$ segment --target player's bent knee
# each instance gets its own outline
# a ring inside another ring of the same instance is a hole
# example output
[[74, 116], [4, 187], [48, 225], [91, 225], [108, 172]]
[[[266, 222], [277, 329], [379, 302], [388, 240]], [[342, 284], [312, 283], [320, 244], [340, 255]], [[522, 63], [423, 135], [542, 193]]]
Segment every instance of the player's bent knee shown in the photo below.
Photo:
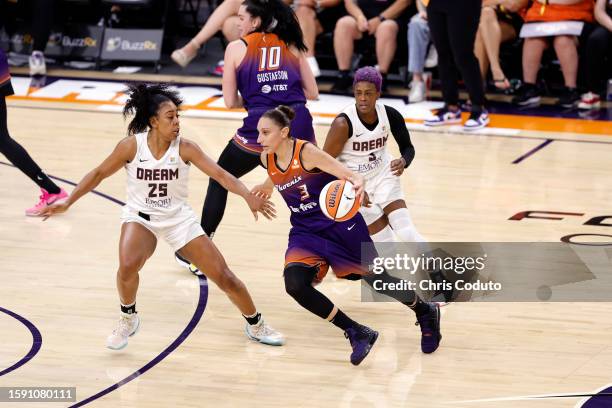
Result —
[[284, 272], [285, 291], [294, 299], [299, 299], [307, 288], [312, 285], [312, 281], [317, 271], [312, 267], [298, 265], [287, 267]]

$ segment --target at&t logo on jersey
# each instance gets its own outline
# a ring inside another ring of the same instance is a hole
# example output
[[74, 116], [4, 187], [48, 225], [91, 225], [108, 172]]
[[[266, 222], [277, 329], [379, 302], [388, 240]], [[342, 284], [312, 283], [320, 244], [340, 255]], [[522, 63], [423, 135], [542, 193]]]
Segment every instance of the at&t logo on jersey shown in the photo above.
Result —
[[261, 92], [265, 94], [266, 94], [270, 93], [272, 89], [270, 85], [264, 85], [263, 87], [262, 85]]

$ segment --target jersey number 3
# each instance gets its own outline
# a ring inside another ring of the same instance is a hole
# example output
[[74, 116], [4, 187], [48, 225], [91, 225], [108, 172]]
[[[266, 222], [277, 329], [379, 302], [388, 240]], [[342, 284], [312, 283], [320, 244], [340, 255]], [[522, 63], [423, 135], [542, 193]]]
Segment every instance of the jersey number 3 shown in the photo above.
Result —
[[281, 48], [282, 47], [278, 46], [268, 48], [266, 47], [260, 48], [260, 57], [259, 70], [273, 70], [278, 69], [280, 65], [281, 53]]

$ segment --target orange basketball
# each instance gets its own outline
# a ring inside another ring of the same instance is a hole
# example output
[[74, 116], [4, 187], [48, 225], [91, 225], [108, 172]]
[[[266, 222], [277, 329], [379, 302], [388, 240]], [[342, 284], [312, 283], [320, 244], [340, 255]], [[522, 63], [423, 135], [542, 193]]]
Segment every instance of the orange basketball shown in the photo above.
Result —
[[359, 211], [360, 203], [356, 200], [355, 193], [352, 183], [345, 180], [336, 180], [327, 184], [321, 191], [319, 198], [319, 204], [322, 212], [330, 219], [340, 222], [349, 220]]

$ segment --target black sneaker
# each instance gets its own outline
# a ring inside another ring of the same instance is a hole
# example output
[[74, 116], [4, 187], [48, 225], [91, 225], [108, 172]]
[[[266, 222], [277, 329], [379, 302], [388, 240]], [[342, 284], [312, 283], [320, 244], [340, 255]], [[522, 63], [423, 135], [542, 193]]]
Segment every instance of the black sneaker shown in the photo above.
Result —
[[369, 328], [368, 326], [358, 325], [348, 328], [345, 332], [345, 336], [350, 342], [353, 351], [350, 357], [350, 360], [353, 365], [359, 365], [368, 354], [378, 337], [378, 332]]
[[581, 99], [581, 96], [577, 89], [578, 88], [569, 88], [565, 87], [557, 103], [560, 106], [567, 108], [572, 108], [576, 106]]
[[416, 325], [420, 326], [422, 335], [421, 338], [421, 349], [423, 353], [429, 354], [434, 352], [438, 347], [442, 337], [440, 330], [440, 307], [437, 303], [428, 303], [429, 308], [428, 312], [417, 316], [417, 321]]
[[331, 89], [331, 93], [342, 94], [346, 94], [350, 93], [350, 89], [352, 85], [353, 81], [349, 75], [345, 75], [341, 74], [336, 80], [333, 85]]
[[512, 99], [512, 103], [516, 105], [523, 106], [539, 106], [541, 99], [540, 94], [538, 88], [533, 84], [525, 83], [520, 86], [516, 92], [516, 96]]

